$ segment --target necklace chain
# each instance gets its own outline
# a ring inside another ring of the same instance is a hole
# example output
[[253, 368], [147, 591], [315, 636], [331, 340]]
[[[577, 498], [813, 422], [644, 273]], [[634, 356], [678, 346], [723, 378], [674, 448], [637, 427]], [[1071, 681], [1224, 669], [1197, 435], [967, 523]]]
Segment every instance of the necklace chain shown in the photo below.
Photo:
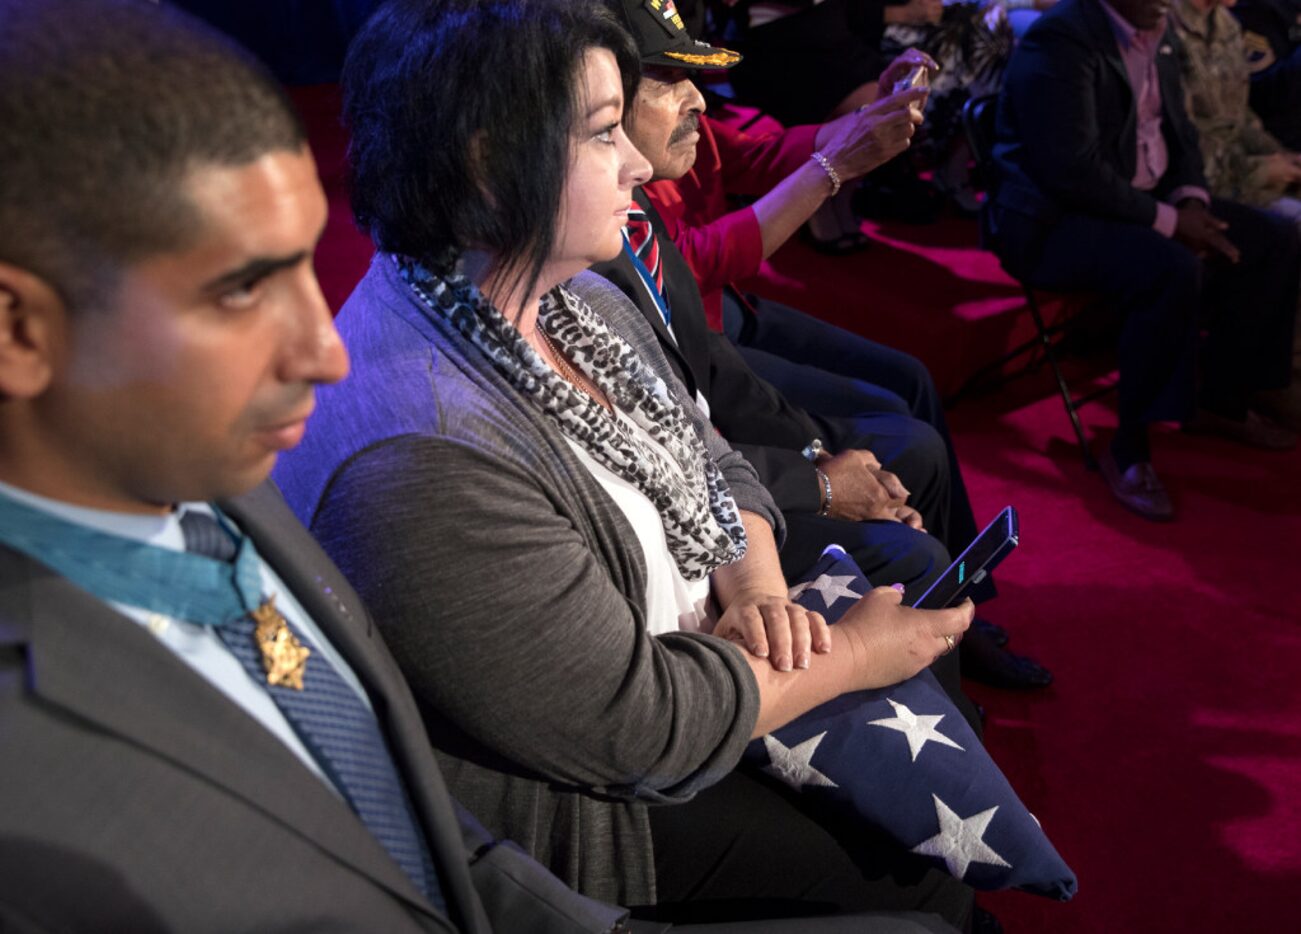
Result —
[[583, 382], [543, 328], [539, 325], [535, 329], [548, 349], [559, 369], [561, 376], [582, 392], [588, 395], [604, 409], [610, 409], [611, 405], [606, 398], [604, 392], [592, 381], [590, 387]]
[[539, 325], [536, 330], [559, 368], [561, 376], [581, 390], [585, 388], [566, 358], [562, 355], [549, 336]]

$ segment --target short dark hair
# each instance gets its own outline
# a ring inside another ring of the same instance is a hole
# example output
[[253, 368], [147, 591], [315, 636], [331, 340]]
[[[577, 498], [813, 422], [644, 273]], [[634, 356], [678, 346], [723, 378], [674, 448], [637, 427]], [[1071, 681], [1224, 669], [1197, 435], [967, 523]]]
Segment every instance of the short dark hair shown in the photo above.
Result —
[[117, 271], [139, 259], [191, 243], [199, 223], [195, 209], [181, 188], [186, 177], [196, 166], [241, 166], [275, 150], [301, 150], [307, 139], [292, 105], [266, 70], [229, 40], [185, 14], [137, 0], [0, 0], [0, 259], [41, 276], [73, 308], [94, 306], [113, 290]]
[[350, 130], [349, 169], [352, 204], [357, 220], [381, 249], [414, 258], [444, 272], [464, 248], [478, 246], [494, 253], [509, 284], [532, 288], [553, 246], [562, 192], [572, 153], [580, 60], [590, 48], [606, 48], [613, 52], [623, 77], [625, 100], [632, 98], [640, 73], [634, 42], [605, 8], [588, 0], [395, 0], [374, 15], [351, 45], [343, 71], [344, 113]]

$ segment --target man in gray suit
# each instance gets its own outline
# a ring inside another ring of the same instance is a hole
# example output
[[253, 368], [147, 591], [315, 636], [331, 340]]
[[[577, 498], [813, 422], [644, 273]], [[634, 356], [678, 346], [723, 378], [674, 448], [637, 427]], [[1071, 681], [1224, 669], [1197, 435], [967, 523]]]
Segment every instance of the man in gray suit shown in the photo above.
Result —
[[298, 442], [318, 385], [342, 378], [348, 363], [310, 264], [328, 209], [300, 125], [277, 86], [244, 54], [187, 18], [142, 2], [0, 0], [0, 468], [0, 930], [131, 930], [610, 931], [624, 912], [576, 896], [519, 851], [488, 839], [448, 798], [406, 684], [353, 591], [264, 481], [278, 452]]

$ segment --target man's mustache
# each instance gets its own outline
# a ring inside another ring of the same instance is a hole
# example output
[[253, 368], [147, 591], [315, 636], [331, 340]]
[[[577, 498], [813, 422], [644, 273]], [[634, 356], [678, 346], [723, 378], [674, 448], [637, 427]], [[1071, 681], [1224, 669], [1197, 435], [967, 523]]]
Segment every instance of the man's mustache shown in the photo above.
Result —
[[698, 131], [700, 115], [694, 112], [689, 114], [679, 126], [675, 128], [669, 139], [669, 145], [675, 144], [684, 140], [692, 134]]

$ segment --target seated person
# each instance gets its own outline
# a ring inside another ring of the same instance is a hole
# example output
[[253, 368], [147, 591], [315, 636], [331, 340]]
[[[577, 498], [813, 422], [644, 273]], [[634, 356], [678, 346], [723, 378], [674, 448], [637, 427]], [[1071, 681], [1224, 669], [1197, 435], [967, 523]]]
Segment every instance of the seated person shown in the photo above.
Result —
[[[1189, 116], [1198, 132], [1206, 177], [1211, 193], [1272, 212], [1301, 228], [1301, 154], [1287, 148], [1265, 128], [1249, 105], [1250, 77], [1247, 52], [1241, 27], [1228, 10], [1233, 0], [1176, 0], [1170, 19], [1171, 28], [1180, 40], [1181, 72], [1187, 92]], [[1301, 328], [1293, 334], [1293, 386], [1257, 400], [1264, 412], [1296, 429], [1301, 429], [1301, 386], [1295, 378], [1301, 371]]]
[[312, 271], [312, 253], [326, 217], [326, 202], [298, 119], [275, 82], [244, 53], [182, 14], [131, 0], [0, 0], [0, 373], [0, 930], [83, 932], [343, 930], [608, 932], [624, 912], [577, 897], [512, 847], [496, 847], [449, 799], [411, 694], [353, 590], [264, 481], [278, 453], [298, 441], [317, 386], [343, 378], [349, 364]]
[[1251, 73], [1251, 107], [1262, 119], [1267, 129], [1285, 145], [1295, 151], [1301, 151], [1301, 0], [1239, 0], [1231, 10], [1244, 29], [1246, 59]]
[[1264, 128], [1259, 117], [1249, 108], [1250, 76], [1242, 30], [1229, 11], [1233, 0], [1175, 0], [1170, 19], [1170, 27], [1180, 41], [1181, 74], [1188, 99], [1188, 115], [1198, 132], [1206, 180], [1213, 195], [1268, 209], [1301, 225], [1301, 154], [1290, 150]]
[[[1289, 384], [1300, 250], [1295, 229], [1286, 221], [1207, 193], [1196, 131], [1186, 116], [1178, 63], [1165, 36], [1164, 0], [1064, 0], [1036, 21], [1014, 53], [998, 110], [994, 156], [998, 170], [989, 219], [994, 248], [1007, 269], [1033, 287], [1101, 292], [1115, 298], [1125, 316], [1120, 342], [1118, 428], [1100, 463], [1111, 491], [1124, 506], [1151, 520], [1173, 518], [1174, 505], [1153, 467], [1148, 424], [1169, 419], [1258, 447], [1290, 448], [1297, 435], [1252, 411], [1253, 393]], [[1207, 332], [1198, 369], [1198, 339], [1204, 305]]]
[[[899, 215], [900, 219], [933, 219], [934, 208], [927, 187], [917, 182], [907, 164], [932, 170], [933, 181], [967, 211], [977, 206], [967, 181], [968, 153], [961, 130], [961, 110], [966, 98], [996, 92], [1012, 45], [1012, 35], [1002, 3], [919, 0], [886, 3], [881, 0], [825, 0], [815, 3], [722, 0], [739, 32], [738, 47], [746, 56], [730, 77], [740, 97], [789, 125], [826, 121], [889, 94], [897, 77], [884, 74], [888, 62], [910, 46], [928, 53], [940, 66], [932, 76], [933, 92], [924, 102], [926, 118], [918, 149], [869, 181], [857, 203], [873, 216]], [[900, 203], [910, 196], [914, 204]]]
[[938, 7], [938, 16], [923, 22], [897, 23], [886, 26], [881, 47], [888, 56], [912, 47], [928, 53], [939, 65], [939, 72], [931, 77], [931, 91], [925, 103], [925, 123], [910, 157], [919, 168], [931, 168], [934, 185], [949, 195], [961, 210], [974, 214], [981, 205], [970, 183], [969, 170], [971, 155], [962, 125], [962, 109], [968, 100], [997, 92], [1014, 43], [1013, 33], [1005, 0], [932, 0], [933, 7]]
[[[933, 910], [962, 927], [970, 911], [970, 890], [932, 872], [906, 883], [866, 877], [831, 836], [773, 789], [732, 770], [750, 739], [853, 687], [894, 683], [934, 661], [970, 622], [970, 604], [937, 613], [910, 610], [889, 587], [873, 591], [828, 635], [824, 623], [788, 602], [773, 543], [781, 519], [745, 462], [721, 442], [675, 383], [646, 324], [613, 287], [580, 271], [619, 251], [630, 190], [650, 169], [621, 130], [623, 99], [637, 72], [635, 48], [600, 7], [552, 0], [400, 1], [384, 6], [354, 41], [343, 73], [355, 210], [381, 251], [337, 319], [355, 364], [350, 380], [322, 394], [306, 443], [281, 462], [275, 476], [293, 507], [374, 608], [427, 717], [429, 734], [454, 792], [493, 829], [509, 828], [524, 848], [583, 893], [638, 906], [768, 898], [858, 909], [884, 904]], [[768, 659], [745, 651], [767, 632]]]
[[[904, 555], [912, 557], [906, 583], [920, 589], [975, 537], [977, 528], [951, 443], [938, 393], [924, 365], [915, 358], [847, 332], [778, 303], [743, 295], [727, 283], [756, 274], [760, 265], [844, 180], [866, 171], [908, 143], [880, 125], [861, 126], [858, 115], [754, 138], [712, 122], [703, 115], [704, 100], [691, 78], [700, 66], [682, 57], [694, 42], [685, 30], [667, 31], [635, 0], [607, 0], [638, 39], [644, 70], [625, 124], [630, 137], [651, 163], [653, 180], [634, 196], [625, 252], [596, 270], [620, 286], [650, 321], [666, 356], [689, 388], [702, 394], [713, 424], [751, 459], [787, 519], [790, 534], [781, 556], [788, 575], [801, 572], [832, 541], [848, 549], [871, 580], [882, 583], [883, 560], [895, 574]], [[963, 643], [968, 672], [1004, 687], [1043, 687], [1052, 674], [1033, 661], [998, 649], [978, 629]], [[891, 526], [903, 495], [886, 489], [896, 475], [929, 535], [909, 524]], [[919, 97], [918, 91], [881, 101], [884, 115]], [[732, 345], [706, 329], [705, 317], [720, 315]], [[903, 72], [926, 57], [907, 52], [888, 71]], [[758, 195], [752, 206], [729, 211], [729, 195]], [[813, 461], [800, 454], [816, 438], [825, 448]], [[985, 585], [976, 599], [992, 597], [993, 585]], [[910, 132], [911, 120], [897, 125]]]

